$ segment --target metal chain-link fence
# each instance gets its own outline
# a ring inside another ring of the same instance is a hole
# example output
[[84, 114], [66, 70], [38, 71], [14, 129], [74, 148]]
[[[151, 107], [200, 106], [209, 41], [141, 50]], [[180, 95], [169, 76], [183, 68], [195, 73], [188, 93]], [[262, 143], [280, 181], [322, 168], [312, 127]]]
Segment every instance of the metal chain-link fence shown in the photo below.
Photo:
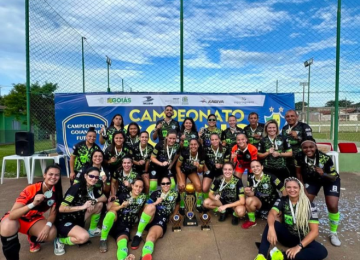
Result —
[[[31, 125], [35, 134], [37, 151], [52, 149], [55, 144], [55, 123], [53, 93], [84, 92], [180, 92], [180, 67], [182, 54], [184, 65], [184, 92], [262, 92], [295, 93], [296, 110], [305, 121], [309, 120], [317, 138], [332, 141], [333, 135], [331, 128], [335, 95], [336, 33], [337, 4], [333, 1], [312, 1], [262, 0], [254, 1], [222, 0], [216, 1], [204, 0], [184, 1], [183, 35], [180, 30], [181, 0], [126, 1], [122, 0], [71, 1], [67, 0], [60, 1], [30, 0], [29, 12], [30, 22], [30, 72], [31, 84], [37, 84], [40, 88], [31, 92]], [[360, 116], [360, 94], [359, 59], [360, 13], [357, 0], [350, 0], [342, 4], [340, 83], [340, 124], [339, 141], [360, 141], [360, 135], [356, 125]], [[180, 42], [182, 37], [184, 44], [183, 53]]]

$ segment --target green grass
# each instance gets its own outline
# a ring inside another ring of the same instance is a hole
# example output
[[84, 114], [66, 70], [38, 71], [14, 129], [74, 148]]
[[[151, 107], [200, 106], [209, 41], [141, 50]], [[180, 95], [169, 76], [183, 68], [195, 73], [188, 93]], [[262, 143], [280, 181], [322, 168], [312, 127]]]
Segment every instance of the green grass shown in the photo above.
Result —
[[[339, 132], [338, 134], [338, 138], [339, 142], [355, 142], [360, 143], [360, 132]], [[330, 133], [328, 132], [319, 133], [313, 132], [313, 135], [315, 139], [319, 139], [330, 140]]]

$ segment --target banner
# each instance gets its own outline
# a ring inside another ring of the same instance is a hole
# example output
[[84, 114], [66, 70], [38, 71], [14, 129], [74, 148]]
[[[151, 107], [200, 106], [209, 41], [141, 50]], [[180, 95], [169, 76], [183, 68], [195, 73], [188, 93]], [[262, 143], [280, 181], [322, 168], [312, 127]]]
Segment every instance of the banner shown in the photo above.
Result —
[[[255, 112], [259, 114], [259, 122], [264, 123], [271, 119], [277, 120], [281, 128], [286, 122], [284, 116], [286, 111], [294, 108], [294, 94], [270, 94], [264, 93], [248, 94], [244, 93], [218, 94], [192, 93], [168, 93], [164, 94], [150, 93], [113, 94], [93, 93], [91, 94], [55, 94], [55, 109], [58, 150], [69, 155], [71, 154], [73, 145], [81, 141], [85, 140], [86, 133], [89, 127], [94, 127], [99, 135], [100, 130], [105, 124], [109, 127], [111, 118], [116, 114], [122, 114], [124, 121], [125, 129], [130, 122], [134, 122], [138, 123], [141, 129], [148, 131], [151, 135], [156, 126], [156, 122], [163, 118], [163, 112], [166, 105], [172, 105], [174, 108], [174, 119], [179, 120], [180, 126], [186, 117], [193, 117], [198, 129], [202, 127], [206, 126], [208, 114], [215, 114], [217, 117], [217, 126], [222, 129], [228, 128], [227, 121], [229, 115], [236, 115], [238, 126], [243, 128], [249, 124], [247, 118], [250, 112]], [[96, 143], [100, 145], [98, 135]], [[153, 140], [149, 141], [154, 144]]]

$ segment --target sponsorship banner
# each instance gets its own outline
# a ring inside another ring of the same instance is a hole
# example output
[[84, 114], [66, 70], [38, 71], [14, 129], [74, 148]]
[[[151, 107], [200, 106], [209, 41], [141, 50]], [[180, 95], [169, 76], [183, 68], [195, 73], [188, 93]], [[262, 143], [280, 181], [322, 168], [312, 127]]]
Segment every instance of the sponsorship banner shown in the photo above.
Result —
[[[229, 115], [235, 115], [238, 122], [238, 126], [243, 128], [249, 123], [247, 119], [249, 113], [254, 112], [259, 113], [259, 122], [263, 123], [271, 119], [276, 119], [281, 128], [286, 122], [284, 117], [286, 110], [294, 108], [294, 94], [270, 94], [264, 93], [248, 94], [244, 93], [220, 94], [190, 93], [166, 93], [162, 94], [154, 93], [130, 93], [122, 94], [92, 93], [90, 94], [55, 94], [55, 107], [57, 138], [57, 146], [58, 150], [69, 155], [72, 153], [72, 147], [77, 143], [84, 140], [87, 131], [89, 127], [95, 127], [98, 134], [104, 125], [110, 126], [110, 121], [115, 114], [120, 114], [124, 117], [125, 129], [130, 122], [134, 122], [138, 123], [141, 129], [148, 131], [151, 135], [156, 126], [156, 122], [163, 118], [163, 112], [166, 105], [172, 105], [174, 108], [174, 119], [179, 120], [180, 126], [186, 117], [193, 117], [198, 129], [202, 127], [206, 126], [208, 114], [215, 114], [217, 117], [217, 126], [222, 129], [228, 128], [227, 121]], [[100, 146], [99, 139], [97, 136], [97, 142]], [[149, 141], [154, 144], [153, 140]]]

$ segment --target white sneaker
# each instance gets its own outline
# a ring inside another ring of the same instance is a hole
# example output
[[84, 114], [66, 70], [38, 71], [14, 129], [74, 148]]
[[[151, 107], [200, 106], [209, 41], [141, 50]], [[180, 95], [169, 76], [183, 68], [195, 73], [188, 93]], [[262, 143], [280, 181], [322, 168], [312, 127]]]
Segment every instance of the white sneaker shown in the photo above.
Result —
[[55, 238], [54, 243], [54, 254], [58, 256], [60, 256], [64, 254], [65, 254], [65, 246], [64, 244], [60, 242], [58, 238]]
[[341, 244], [341, 242], [338, 237], [337, 233], [335, 233], [331, 232], [329, 236], [330, 240], [332, 245], [336, 246], [340, 246]]
[[97, 227], [95, 230], [88, 230], [88, 232], [91, 238], [93, 237], [97, 237], [101, 235], [101, 229]]

